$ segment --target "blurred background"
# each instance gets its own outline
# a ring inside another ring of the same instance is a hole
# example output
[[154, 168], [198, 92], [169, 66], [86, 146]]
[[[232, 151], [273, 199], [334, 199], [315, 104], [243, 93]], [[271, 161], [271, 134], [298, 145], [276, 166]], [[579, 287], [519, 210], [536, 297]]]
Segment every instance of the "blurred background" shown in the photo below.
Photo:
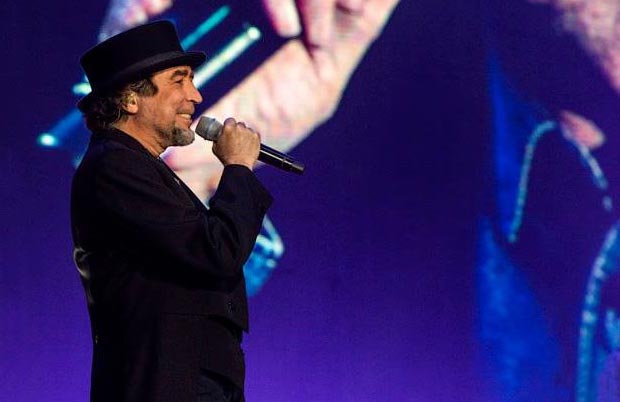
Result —
[[[332, 112], [287, 133], [285, 125], [271, 143], [268, 130], [278, 124], [245, 118], [263, 130], [266, 144], [280, 144], [307, 167], [304, 176], [289, 175], [265, 165], [257, 173], [275, 197], [262, 237], [268, 246], [257, 247], [249, 266], [251, 331], [244, 339], [247, 363], [246, 399], [250, 402], [439, 401], [620, 401], [620, 318], [620, 243], [618, 221], [620, 170], [619, 0], [445, 2], [418, 0], [399, 3], [363, 57], [346, 71]], [[228, 99], [247, 99], [242, 84], [277, 56], [290, 40], [273, 31], [271, 18], [260, 1], [132, 1], [90, 2], [33, 0], [3, 4], [1, 11], [3, 114], [5, 120], [0, 138], [2, 242], [0, 246], [0, 399], [10, 401], [85, 401], [89, 391], [91, 337], [85, 298], [72, 258], [69, 212], [71, 174], [89, 137], [74, 104], [89, 90], [78, 63], [80, 54], [118, 27], [161, 18], [173, 19], [186, 47], [206, 51], [211, 62], [200, 77], [205, 111], [238, 114], [234, 106], [217, 106]], [[295, 87], [306, 79], [299, 74], [279, 102], [306, 100]], [[269, 94], [269, 85], [250, 90], [257, 103]], [[183, 154], [174, 151], [168, 161], [183, 170]], [[282, 64], [282, 77], [295, 64]], [[196, 180], [208, 181], [207, 172]]]

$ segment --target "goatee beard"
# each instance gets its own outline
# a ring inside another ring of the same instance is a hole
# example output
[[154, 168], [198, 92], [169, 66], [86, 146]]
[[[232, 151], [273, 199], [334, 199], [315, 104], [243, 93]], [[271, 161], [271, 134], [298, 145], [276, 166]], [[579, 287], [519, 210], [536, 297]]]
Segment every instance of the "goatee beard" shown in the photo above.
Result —
[[171, 134], [171, 138], [172, 146], [185, 146], [190, 144], [194, 141], [195, 133], [190, 129], [186, 129], [175, 127]]

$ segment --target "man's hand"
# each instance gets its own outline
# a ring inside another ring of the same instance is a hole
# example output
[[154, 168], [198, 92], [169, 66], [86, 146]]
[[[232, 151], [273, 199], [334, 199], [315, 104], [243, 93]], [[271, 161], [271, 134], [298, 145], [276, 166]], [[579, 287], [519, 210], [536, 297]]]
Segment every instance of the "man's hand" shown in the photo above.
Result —
[[259, 154], [260, 144], [260, 135], [242, 122], [237, 122], [232, 118], [227, 118], [224, 123], [221, 135], [219, 136], [218, 141], [213, 143], [213, 152], [217, 158], [221, 161], [224, 166], [231, 165], [242, 165], [247, 167], [252, 170]]

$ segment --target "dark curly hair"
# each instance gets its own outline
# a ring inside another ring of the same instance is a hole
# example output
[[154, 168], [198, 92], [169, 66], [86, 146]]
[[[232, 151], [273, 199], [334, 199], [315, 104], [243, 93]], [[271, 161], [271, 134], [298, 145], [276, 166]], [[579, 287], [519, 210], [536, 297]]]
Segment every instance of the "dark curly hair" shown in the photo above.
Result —
[[149, 77], [128, 84], [120, 88], [114, 89], [102, 94], [92, 94], [86, 101], [79, 105], [84, 117], [86, 126], [92, 131], [96, 131], [108, 129], [116, 123], [125, 119], [127, 114], [123, 107], [127, 102], [129, 96], [133, 93], [143, 96], [153, 96], [158, 92], [158, 88]]

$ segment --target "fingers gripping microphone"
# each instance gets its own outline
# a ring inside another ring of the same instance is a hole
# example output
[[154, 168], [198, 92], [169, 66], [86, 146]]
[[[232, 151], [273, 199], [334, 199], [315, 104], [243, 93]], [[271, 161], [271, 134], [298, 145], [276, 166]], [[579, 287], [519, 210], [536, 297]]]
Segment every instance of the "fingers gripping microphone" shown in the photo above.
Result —
[[[302, 174], [305, 168], [304, 165], [296, 161], [289, 156], [265, 145], [261, 144], [258, 159], [260, 161], [280, 169], [298, 174]], [[207, 140], [216, 142], [222, 131], [223, 125], [215, 119], [203, 115], [199, 120], [195, 130], [196, 134]]]

